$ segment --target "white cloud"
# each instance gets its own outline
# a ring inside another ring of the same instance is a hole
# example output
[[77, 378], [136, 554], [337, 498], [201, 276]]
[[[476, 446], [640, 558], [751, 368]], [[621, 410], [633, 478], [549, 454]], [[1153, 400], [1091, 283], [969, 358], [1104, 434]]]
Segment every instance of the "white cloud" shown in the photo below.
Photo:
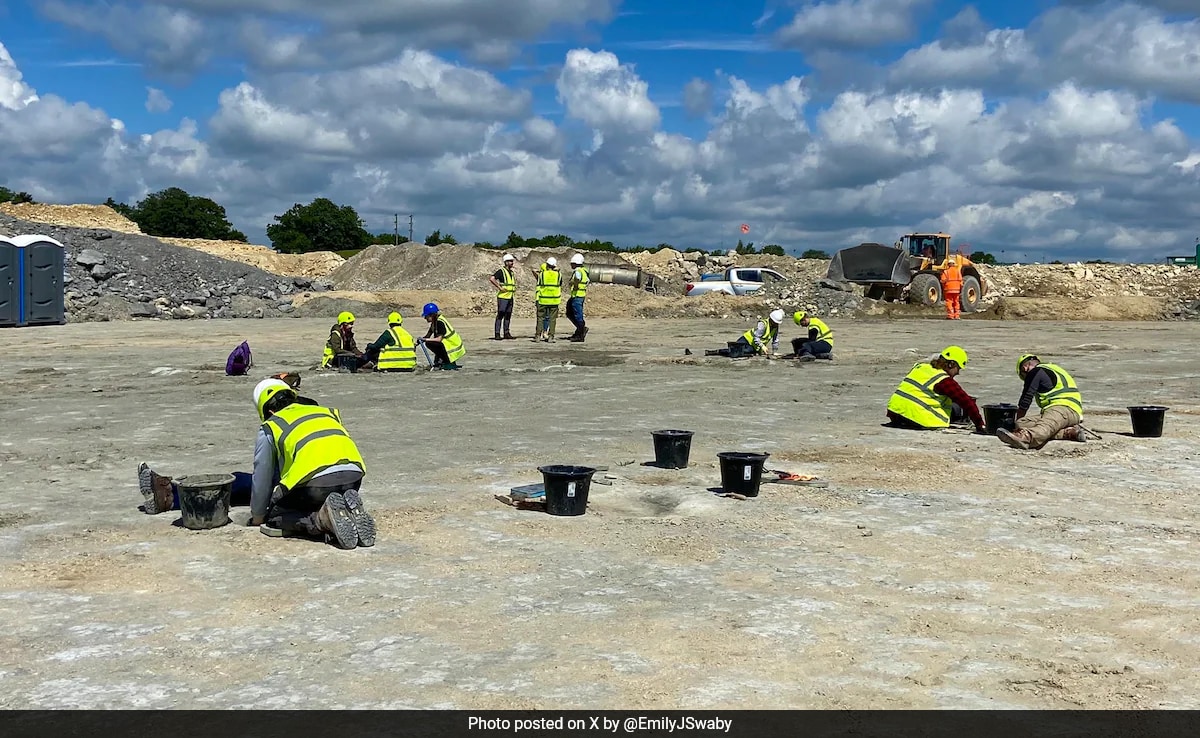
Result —
[[605, 51], [594, 52], [586, 49], [569, 50], [557, 83], [559, 101], [564, 104], [569, 115], [584, 122], [601, 134], [619, 135], [628, 132], [650, 132], [659, 125], [661, 119], [659, 108], [648, 98], [648, 84], [639, 78], [632, 66], [621, 63], [615, 54]]
[[20, 109], [39, 99], [33, 89], [23, 82], [23, 76], [4, 44], [0, 43], [0, 107], [15, 110]]
[[693, 78], [684, 87], [683, 105], [688, 114], [693, 117], [702, 117], [711, 111], [713, 104], [713, 87], [708, 81], [698, 78]]
[[147, 98], [145, 104], [146, 110], [153, 113], [165, 113], [171, 109], [173, 103], [163, 90], [152, 87], [147, 87]]
[[807, 4], [797, 12], [791, 22], [777, 32], [776, 39], [782, 46], [794, 48], [869, 48], [907, 40], [915, 34], [915, 15], [930, 4], [932, 0], [832, 0]]

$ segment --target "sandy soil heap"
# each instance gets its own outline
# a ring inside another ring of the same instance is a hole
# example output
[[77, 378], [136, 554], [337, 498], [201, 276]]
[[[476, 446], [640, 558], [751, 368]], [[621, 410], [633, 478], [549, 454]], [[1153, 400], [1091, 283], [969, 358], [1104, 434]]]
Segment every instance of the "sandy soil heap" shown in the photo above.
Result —
[[319, 252], [307, 254], [289, 254], [279, 253], [266, 246], [229, 241], [159, 237], [160, 241], [197, 250], [234, 261], [238, 261], [281, 276], [319, 278], [326, 278], [346, 261], [342, 256], [331, 252]]
[[0, 203], [0, 212], [21, 220], [70, 227], [103, 229], [132, 234], [143, 234], [138, 225], [114, 210], [104, 205], [53, 205], [37, 203]]

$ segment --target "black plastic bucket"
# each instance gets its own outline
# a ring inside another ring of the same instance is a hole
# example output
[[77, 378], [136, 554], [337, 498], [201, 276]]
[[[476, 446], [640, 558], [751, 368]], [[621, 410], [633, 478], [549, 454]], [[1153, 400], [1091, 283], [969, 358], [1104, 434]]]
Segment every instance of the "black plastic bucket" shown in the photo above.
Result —
[[230, 497], [235, 477], [231, 474], [207, 474], [181, 477], [175, 480], [178, 487], [181, 522], [184, 527], [193, 530], [203, 530], [221, 527], [229, 523]]
[[1127, 408], [1130, 414], [1133, 434], [1136, 437], [1143, 437], [1154, 438], [1161, 437], [1166, 413], [1169, 408], [1162, 406], [1131, 406]]
[[682, 430], [660, 430], [652, 432], [655, 452], [655, 464], [660, 467], [672, 469], [682, 469], [687, 468], [689, 459], [691, 442], [694, 432]]
[[720, 462], [722, 488], [725, 493], [735, 493], [750, 497], [758, 496], [764, 464], [770, 454], [764, 453], [724, 452], [717, 454]]
[[1000, 428], [1015, 432], [1018, 408], [1015, 404], [1003, 403], [986, 405], [982, 407], [985, 423], [988, 433], [995, 435]]
[[538, 467], [544, 478], [546, 509], [548, 514], [558, 516], [579, 516], [585, 514], [592, 476], [597, 470], [590, 467], [570, 465], [550, 465]]

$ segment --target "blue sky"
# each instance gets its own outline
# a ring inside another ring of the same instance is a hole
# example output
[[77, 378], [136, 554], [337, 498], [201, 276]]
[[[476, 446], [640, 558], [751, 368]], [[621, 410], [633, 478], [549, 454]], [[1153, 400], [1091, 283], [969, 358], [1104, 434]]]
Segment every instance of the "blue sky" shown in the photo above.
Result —
[[[500, 239], [508, 232], [559, 232], [622, 242], [724, 244], [740, 222], [753, 222], [752, 239], [778, 242], [793, 250], [896, 238], [901, 232], [948, 222], [969, 242], [1056, 256], [1148, 260], [1193, 244], [1195, 207], [1182, 196], [1196, 183], [1200, 63], [1185, 51], [1200, 42], [1200, 23], [1176, 11], [1191, 1], [958, 3], [935, 0], [836, 0], [738, 5], [705, 0], [684, 9], [644, 0], [496, 0], [505, 13], [472, 24], [471, 0], [444, 18], [413, 15], [412, 3], [346, 3], [337, 14], [310, 0], [249, 0], [236, 11], [192, 0], [72, 4], [66, 0], [10, 1], [0, 6], [0, 41], [14, 62], [6, 76], [38, 94], [38, 102], [0, 113], [50, 123], [67, 141], [40, 144], [45, 152], [77, 147], [80, 157], [103, 151], [107, 169], [76, 182], [39, 164], [36, 150], [5, 162], [6, 186], [29, 190], [45, 200], [133, 199], [173, 184], [222, 201], [237, 226], [261, 242], [271, 216], [298, 199], [326, 196], [357, 207], [374, 231], [390, 226], [389, 211], [420, 209], [418, 230], [441, 229], [469, 239]], [[372, 98], [322, 110], [322, 98], [292, 99], [297, 88], [349, 90], [372, 81]], [[170, 106], [148, 106], [148, 88], [157, 88]], [[105, 130], [97, 116], [122, 121], [124, 131]], [[478, 110], [455, 107], [481, 94]]]

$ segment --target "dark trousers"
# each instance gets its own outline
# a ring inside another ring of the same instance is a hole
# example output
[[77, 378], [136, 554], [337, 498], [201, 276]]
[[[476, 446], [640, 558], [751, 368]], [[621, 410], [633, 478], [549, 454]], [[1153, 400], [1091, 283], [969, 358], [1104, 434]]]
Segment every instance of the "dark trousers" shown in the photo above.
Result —
[[[920, 425], [910, 420], [891, 411], [887, 411], [887, 416], [892, 426], [899, 428], [913, 430], [940, 430], [936, 428], [929, 428]], [[956, 403], [951, 404], [950, 420], [951, 424], [955, 424], [964, 422], [968, 418], [963, 408]]]
[[334, 362], [335, 368], [343, 368], [348, 370], [353, 373], [357, 373], [363, 366], [374, 359], [368, 359], [367, 353], [360, 357], [352, 354], [335, 355]]
[[447, 351], [442, 341], [426, 342], [424, 345], [434, 354], [434, 365], [446, 364], [450, 363]]
[[[236, 507], [250, 505], [252, 486], [252, 474], [245, 472], [232, 472], [234, 479], [231, 489], [230, 505]], [[179, 510], [178, 484], [172, 481], [173, 503], [172, 509]]]
[[337, 492], [344, 492], [360, 489], [363, 477], [360, 471], [346, 471], [318, 478], [313, 482], [283, 493], [276, 492], [266, 517], [267, 524], [285, 531], [299, 533], [320, 538], [325, 532], [319, 525], [317, 513], [330, 495]]
[[495, 336], [500, 337], [511, 334], [510, 327], [511, 320], [513, 313], [513, 298], [497, 298], [497, 312], [495, 322]]
[[575, 327], [577, 333], [585, 327], [584, 310], [584, 298], [580, 297], [573, 297], [568, 300], [566, 306], [566, 315], [568, 319]]
[[815, 356], [832, 352], [832, 347], [827, 341], [821, 340], [815, 340], [809, 341], [799, 337], [792, 339], [793, 351], [797, 356], [807, 354]]

